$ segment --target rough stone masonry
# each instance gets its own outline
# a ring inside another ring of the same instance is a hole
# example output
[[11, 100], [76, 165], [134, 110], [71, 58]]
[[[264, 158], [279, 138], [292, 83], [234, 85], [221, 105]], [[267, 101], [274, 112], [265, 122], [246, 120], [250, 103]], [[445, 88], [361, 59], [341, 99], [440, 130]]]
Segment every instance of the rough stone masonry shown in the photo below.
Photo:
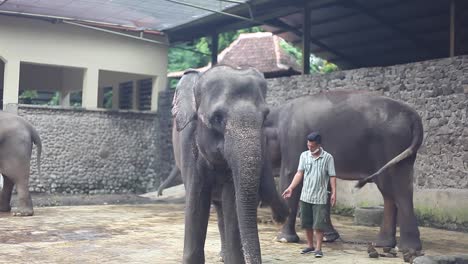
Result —
[[[161, 180], [168, 176], [173, 162], [171, 139], [171, 104], [173, 91], [162, 91], [160, 95], [158, 113], [123, 111], [89, 111], [81, 109], [68, 109], [32, 106], [20, 106], [19, 113], [33, 124], [38, 130], [42, 138], [44, 148], [41, 177], [37, 177], [35, 162], [33, 157], [30, 189], [35, 192], [62, 193], [112, 193], [143, 192], [156, 190]], [[291, 99], [321, 91], [339, 89], [368, 90], [406, 102], [418, 111], [424, 122], [425, 138], [416, 163], [415, 184], [416, 188], [468, 190], [468, 109], [468, 56], [455, 57], [386, 67], [366, 68], [323, 74], [268, 79], [268, 93], [267, 100], [270, 105], [277, 105]]]

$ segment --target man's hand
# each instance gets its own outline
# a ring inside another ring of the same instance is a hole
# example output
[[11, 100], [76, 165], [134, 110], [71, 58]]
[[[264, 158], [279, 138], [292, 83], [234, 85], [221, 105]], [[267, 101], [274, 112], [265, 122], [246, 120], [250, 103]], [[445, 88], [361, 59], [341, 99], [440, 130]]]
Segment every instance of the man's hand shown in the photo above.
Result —
[[283, 191], [282, 197], [286, 199], [290, 198], [292, 194], [292, 189], [288, 187], [284, 192]]
[[333, 208], [336, 204], [336, 194], [334, 193], [332, 193], [330, 200], [331, 205]]

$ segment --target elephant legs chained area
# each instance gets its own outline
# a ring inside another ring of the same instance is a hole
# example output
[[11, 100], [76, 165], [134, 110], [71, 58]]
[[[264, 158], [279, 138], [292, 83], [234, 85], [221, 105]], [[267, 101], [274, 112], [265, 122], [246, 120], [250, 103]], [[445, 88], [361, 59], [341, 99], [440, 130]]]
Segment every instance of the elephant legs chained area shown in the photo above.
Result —
[[[153, 263], [164, 264], [181, 263], [184, 240], [184, 205], [179, 199], [177, 203], [169, 200], [158, 201], [147, 204], [119, 205], [92, 205], [45, 207], [36, 207], [34, 217], [15, 217], [8, 213], [1, 213], [0, 263], [81, 263]], [[270, 208], [260, 208], [258, 217], [262, 259], [264, 263], [403, 263], [402, 253], [398, 253], [396, 258], [381, 257], [377, 259], [368, 258], [367, 245], [339, 241], [324, 244], [323, 249], [324, 255], [323, 259], [315, 259], [313, 254], [305, 255], [300, 254], [301, 249], [305, 247], [305, 239], [303, 231], [297, 226], [301, 243], [281, 243], [273, 241], [281, 225], [272, 224]], [[467, 253], [468, 237], [466, 233], [421, 227], [421, 238], [423, 242], [423, 250], [426, 255], [453, 255]], [[345, 241], [371, 241], [378, 232], [378, 227], [353, 226], [353, 218], [333, 215], [334, 225]], [[205, 247], [206, 263], [219, 263], [220, 238], [216, 222], [216, 213], [212, 207]], [[383, 249], [377, 249], [381, 254]]]

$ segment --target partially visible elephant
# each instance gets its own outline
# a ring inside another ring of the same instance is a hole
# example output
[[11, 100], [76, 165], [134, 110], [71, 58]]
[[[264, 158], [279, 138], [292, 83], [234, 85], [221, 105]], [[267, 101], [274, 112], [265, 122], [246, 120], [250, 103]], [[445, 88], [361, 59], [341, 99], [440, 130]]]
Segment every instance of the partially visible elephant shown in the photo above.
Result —
[[10, 204], [13, 187], [15, 184], [18, 195], [18, 208], [12, 213], [17, 216], [32, 216], [34, 212], [31, 196], [29, 192], [30, 162], [33, 143], [37, 146], [37, 161], [38, 171], [40, 174], [40, 159], [42, 147], [41, 140], [37, 132], [32, 125], [22, 118], [16, 115], [9, 113], [0, 111], [0, 172], [3, 178], [3, 187], [0, 192], [0, 212], [11, 212], [11, 206]]
[[[374, 181], [384, 197], [384, 219], [376, 242], [377, 246], [394, 247], [396, 243], [396, 230], [397, 216], [400, 227], [400, 238], [399, 247], [417, 250], [421, 249], [420, 237], [413, 206], [413, 167], [418, 150], [422, 143], [423, 137], [422, 121], [417, 112], [405, 104], [385, 97], [359, 92], [334, 91], [321, 93], [293, 100], [277, 108], [272, 110], [265, 124], [269, 147], [274, 167], [280, 167], [280, 180], [281, 190], [285, 190], [289, 185], [297, 170], [300, 153], [306, 150], [306, 135], [312, 131], [319, 131], [322, 136], [322, 144], [325, 150], [334, 156], [337, 175], [338, 178], [348, 180], [359, 180], [358, 187], [362, 187], [367, 182]], [[295, 230], [295, 222], [302, 185], [300, 185], [288, 200], [290, 213], [277, 238], [290, 242], [295, 242], [299, 240]]]
[[196, 72], [188, 72], [179, 81], [173, 103], [173, 114], [174, 118], [173, 135], [174, 154], [184, 182], [186, 191], [185, 230], [183, 263], [197, 264], [205, 262], [204, 247], [211, 201], [216, 206], [221, 239], [224, 250], [224, 263], [240, 264], [245, 263], [261, 263], [261, 255], [257, 223], [257, 206], [260, 200], [272, 205], [273, 215], [276, 221], [284, 221], [287, 215], [287, 208], [275, 187], [271, 173], [270, 162], [262, 162], [269, 159], [263, 132], [263, 123], [269, 111], [265, 103], [266, 82], [261, 73], [254, 69], [235, 69], [228, 66], [216, 66], [200, 75]]

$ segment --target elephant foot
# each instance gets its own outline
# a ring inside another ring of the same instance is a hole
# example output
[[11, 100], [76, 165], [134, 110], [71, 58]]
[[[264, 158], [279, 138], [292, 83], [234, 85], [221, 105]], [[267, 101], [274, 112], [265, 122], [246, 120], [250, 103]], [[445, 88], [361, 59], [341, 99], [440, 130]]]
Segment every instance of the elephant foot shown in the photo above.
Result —
[[17, 209], [13, 211], [13, 216], [33, 216], [34, 212], [32, 208], [23, 208], [21, 209]]
[[396, 239], [394, 238], [396, 237], [383, 235], [379, 235], [374, 243], [375, 247], [383, 247], [388, 248], [386, 247], [393, 248], [396, 246]]
[[417, 252], [421, 250], [422, 248], [421, 242], [419, 239], [409, 238], [411, 239], [400, 238], [399, 244], [398, 246], [400, 251], [408, 251], [408, 250]]
[[323, 242], [333, 242], [339, 238], [340, 237], [339, 233], [335, 230], [334, 230], [330, 232], [325, 232], [323, 238]]
[[424, 253], [420, 251], [422, 250], [406, 249], [402, 251], [404, 262], [406, 262], [413, 263], [414, 259], [420, 256], [423, 256], [424, 254]]
[[296, 233], [290, 234], [288, 234], [281, 232], [277, 235], [276, 240], [276, 241], [284, 243], [297, 243], [300, 241], [299, 237]]
[[223, 250], [221, 250], [218, 255], [219, 258], [218, 259], [219, 262], [224, 262], [224, 254]]

